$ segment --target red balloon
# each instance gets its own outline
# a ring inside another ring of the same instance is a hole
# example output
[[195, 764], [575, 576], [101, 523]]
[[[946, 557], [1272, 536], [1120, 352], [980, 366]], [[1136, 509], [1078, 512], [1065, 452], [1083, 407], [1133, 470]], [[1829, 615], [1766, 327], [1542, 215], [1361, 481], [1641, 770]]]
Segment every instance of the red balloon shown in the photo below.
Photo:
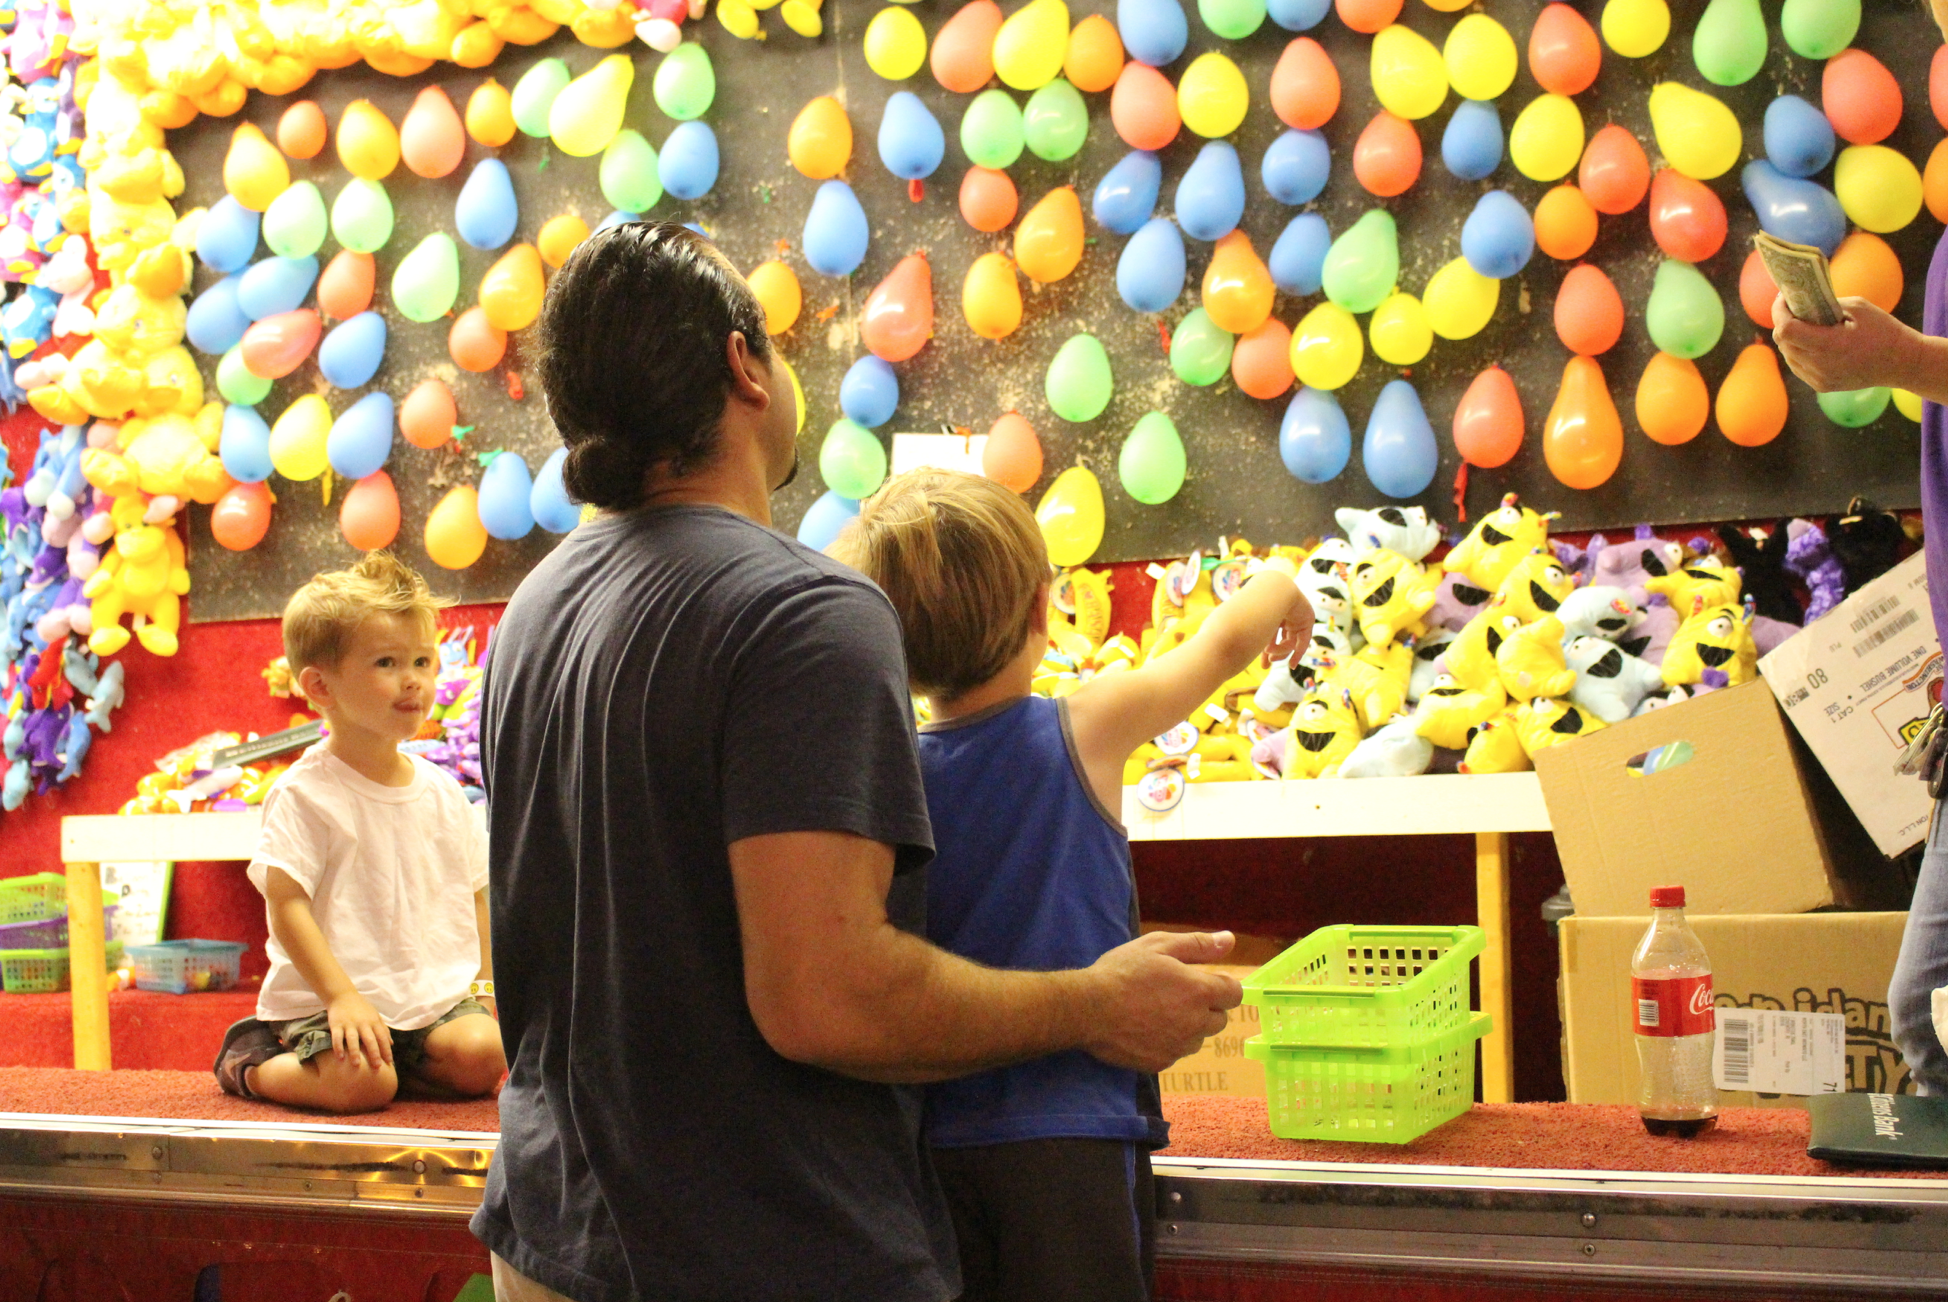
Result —
[[388, 473], [382, 469], [353, 484], [343, 501], [340, 514], [341, 531], [349, 544], [360, 551], [374, 551], [388, 546], [395, 540], [400, 524], [400, 507], [395, 487]]
[[1043, 450], [1032, 426], [1016, 412], [1010, 411], [1001, 416], [991, 428], [983, 453], [983, 474], [1017, 493], [1025, 493], [1039, 481], [1043, 467]]
[[867, 298], [861, 319], [861, 338], [872, 353], [889, 362], [902, 362], [917, 353], [932, 336], [934, 317], [930, 266], [924, 254], [915, 252], [904, 257]]
[[1413, 123], [1382, 109], [1362, 132], [1355, 146], [1353, 169], [1361, 185], [1377, 197], [1390, 198], [1404, 193], [1416, 183], [1422, 167], [1424, 153]]
[[467, 371], [480, 373], [492, 370], [504, 357], [507, 345], [507, 333], [492, 324], [483, 308], [474, 306], [461, 313], [455, 320], [449, 330], [449, 353], [456, 365]]
[[1292, 331], [1275, 316], [1268, 316], [1257, 327], [1237, 338], [1232, 354], [1231, 374], [1239, 390], [1254, 398], [1269, 400], [1283, 396], [1295, 382], [1290, 358]]
[[312, 309], [297, 309], [258, 320], [245, 331], [240, 345], [243, 364], [250, 373], [260, 378], [279, 379], [295, 371], [316, 347], [323, 329], [319, 313]]
[[262, 482], [234, 484], [212, 507], [210, 522], [212, 536], [221, 546], [233, 551], [245, 551], [257, 545], [267, 533], [271, 521], [272, 499], [267, 485]]
[[1559, 289], [1554, 309], [1554, 324], [1559, 337], [1565, 346], [1578, 355], [1595, 356], [1606, 352], [1620, 340], [1625, 324], [1624, 304], [1612, 281], [1599, 267], [1583, 263], [1570, 270]]
[[1643, 201], [1651, 182], [1650, 164], [1642, 145], [1628, 129], [1613, 123], [1600, 129], [1589, 141], [1580, 164], [1578, 184], [1598, 212], [1609, 215], [1620, 215], [1630, 211]]
[[1727, 233], [1727, 214], [1722, 202], [1710, 187], [1669, 167], [1657, 171], [1650, 192], [1650, 226], [1655, 241], [1669, 257], [1689, 263], [1704, 262], [1723, 248]]
[[1537, 82], [1547, 91], [1568, 96], [1579, 94], [1593, 84], [1601, 68], [1602, 46], [1597, 35], [1583, 15], [1566, 3], [1550, 3], [1537, 17], [1532, 27], [1528, 51], [1531, 71]]
[[1944, 130], [1948, 130], [1948, 43], [1936, 48], [1931, 64], [1929, 86], [1931, 108], [1937, 121]]
[[1852, 47], [1827, 60], [1822, 79], [1822, 107], [1838, 135], [1853, 145], [1880, 143], [1898, 127], [1903, 113], [1903, 100], [1899, 84], [1882, 62], [1863, 50]]
[[1498, 366], [1491, 366], [1478, 375], [1464, 395], [1454, 414], [1453, 431], [1455, 446], [1465, 462], [1486, 469], [1502, 466], [1515, 456], [1522, 444], [1525, 424], [1519, 393], [1510, 375]]

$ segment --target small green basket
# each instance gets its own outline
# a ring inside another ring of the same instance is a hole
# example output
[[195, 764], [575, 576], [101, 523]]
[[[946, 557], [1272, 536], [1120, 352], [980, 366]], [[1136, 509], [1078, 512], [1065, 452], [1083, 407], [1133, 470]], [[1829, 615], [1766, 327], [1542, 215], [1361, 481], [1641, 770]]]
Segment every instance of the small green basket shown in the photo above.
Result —
[[1467, 1112], [1474, 1103], [1476, 1042], [1493, 1027], [1489, 1013], [1476, 1013], [1463, 1025], [1411, 1043], [1387, 1046], [1347, 1045], [1279, 1046], [1257, 1036], [1244, 1041], [1244, 1055], [1264, 1063], [1270, 1128], [1277, 1138], [1404, 1144]]
[[[35, 874], [0, 879], [0, 925], [32, 921], [63, 916], [67, 910], [66, 896], [67, 880], [64, 873], [44, 872]], [[103, 905], [118, 903], [120, 897], [114, 892], [104, 890]]]
[[1337, 925], [1319, 929], [1244, 980], [1244, 1002], [1260, 1007], [1261, 1038], [1267, 1045], [1394, 1047], [1467, 1026], [1472, 1015], [1468, 963], [1484, 949], [1483, 931], [1473, 926], [1426, 927]]
[[[0, 984], [7, 993], [45, 993], [66, 990], [70, 984], [69, 948], [27, 949], [0, 951]], [[119, 966], [123, 956], [123, 944], [119, 941], [109, 941], [106, 946], [106, 970], [113, 971]]]

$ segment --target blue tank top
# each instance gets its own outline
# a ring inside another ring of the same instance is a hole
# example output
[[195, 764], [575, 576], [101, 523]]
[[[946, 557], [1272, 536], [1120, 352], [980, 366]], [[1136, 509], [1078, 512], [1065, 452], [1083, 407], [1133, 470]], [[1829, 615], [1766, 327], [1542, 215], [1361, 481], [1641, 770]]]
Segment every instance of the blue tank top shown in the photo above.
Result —
[[[1101, 805], [1088, 785], [1074, 748], [1066, 702], [1032, 696], [921, 729], [918, 747], [937, 853], [928, 870], [928, 937], [949, 951], [994, 968], [1047, 971], [1085, 967], [1137, 934], [1137, 907], [1127, 835], [1116, 817]], [[1077, 1049], [928, 1087], [925, 1117], [927, 1139], [937, 1147], [962, 1147], [1047, 1138], [1098, 1138], [1166, 1145], [1155, 1077], [1111, 1066]]]

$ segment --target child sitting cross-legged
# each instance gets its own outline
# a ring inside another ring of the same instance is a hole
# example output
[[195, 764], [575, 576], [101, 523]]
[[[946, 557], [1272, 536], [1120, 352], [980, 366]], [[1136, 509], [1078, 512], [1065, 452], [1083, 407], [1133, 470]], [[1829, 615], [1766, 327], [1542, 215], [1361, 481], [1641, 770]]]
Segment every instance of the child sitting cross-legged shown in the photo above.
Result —
[[[936, 853], [928, 872], [927, 936], [943, 948], [998, 969], [1081, 969], [1136, 936], [1138, 916], [1128, 842], [1120, 817], [1123, 763], [1136, 748], [1179, 723], [1261, 653], [1283, 654], [1309, 644], [1311, 615], [1288, 562], [1270, 562], [1180, 646], [1137, 669], [1099, 676], [1061, 700], [1031, 695], [1031, 683], [1048, 643], [1049, 562], [1040, 528], [1019, 496], [996, 483], [967, 474], [922, 469], [896, 478], [865, 504], [831, 549], [882, 587], [901, 619], [912, 688], [929, 699], [933, 716], [918, 740]], [[954, 1218], [968, 1302], [1042, 1298], [1067, 1302], [1137, 1302], [1148, 1297], [1152, 1257], [1149, 1153], [1168, 1142], [1155, 1077], [1105, 1064], [1078, 1049], [928, 1087], [923, 1126]]]
[[441, 605], [419, 575], [386, 552], [374, 552], [351, 569], [318, 575], [292, 595], [283, 615], [283, 642], [294, 679], [330, 730], [280, 777], [266, 797], [262, 833], [247, 874], [267, 900], [270, 964], [255, 1014], [230, 1027], [213, 1068], [221, 1087], [232, 1094], [341, 1113], [382, 1109], [404, 1086], [423, 1096], [450, 1098], [488, 1095], [506, 1072], [498, 1023], [481, 1000], [492, 1002], [485, 833], [455, 779], [398, 747], [417, 733], [433, 705], [438, 663], [434, 614]]

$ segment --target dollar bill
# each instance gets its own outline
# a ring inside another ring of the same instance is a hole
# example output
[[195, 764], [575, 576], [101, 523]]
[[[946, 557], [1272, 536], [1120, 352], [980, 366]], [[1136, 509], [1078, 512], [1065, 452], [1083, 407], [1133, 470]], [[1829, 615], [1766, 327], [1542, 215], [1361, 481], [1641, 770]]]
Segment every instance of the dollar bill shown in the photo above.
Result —
[[1826, 327], [1841, 324], [1845, 319], [1831, 281], [1827, 258], [1819, 248], [1780, 240], [1763, 231], [1752, 238], [1768, 272], [1795, 317], [1812, 325]]

